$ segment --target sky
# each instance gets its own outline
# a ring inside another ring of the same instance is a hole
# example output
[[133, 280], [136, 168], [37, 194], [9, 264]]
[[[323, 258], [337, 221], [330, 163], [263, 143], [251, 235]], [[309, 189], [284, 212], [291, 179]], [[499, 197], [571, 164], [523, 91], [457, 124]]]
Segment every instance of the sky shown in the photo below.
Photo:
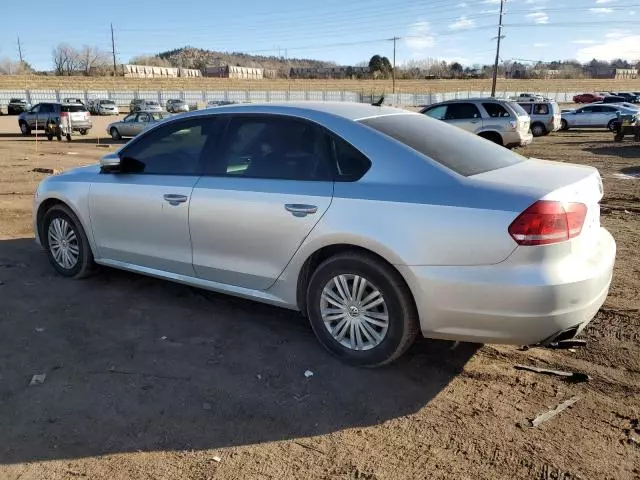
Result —
[[[88, 45], [111, 51], [111, 22], [114, 29], [117, 59], [118, 63], [128, 63], [132, 56], [151, 54], [188, 45], [208, 49], [334, 61], [342, 65], [353, 65], [367, 60], [375, 53], [393, 58], [393, 38], [396, 37], [396, 63], [434, 58], [471, 65], [493, 63], [500, 0], [180, 0], [91, 0], [58, 2], [54, 8], [49, 0], [13, 1], [1, 0], [3, 27], [0, 31], [0, 58], [18, 59], [17, 40], [20, 36], [24, 59], [37, 69], [47, 70], [52, 68], [51, 51], [56, 44], [65, 42], [77, 47]], [[585, 63], [593, 58], [640, 60], [640, 0], [506, 0], [501, 60], [525, 61], [575, 59]]]

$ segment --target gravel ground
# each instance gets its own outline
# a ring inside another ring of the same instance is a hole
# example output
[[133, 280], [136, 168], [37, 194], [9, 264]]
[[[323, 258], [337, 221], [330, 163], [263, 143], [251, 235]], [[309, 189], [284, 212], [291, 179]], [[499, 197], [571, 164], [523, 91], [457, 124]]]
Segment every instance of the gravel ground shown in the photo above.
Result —
[[[347, 367], [329, 357], [316, 342], [308, 324], [295, 313], [109, 269], [86, 281], [72, 281], [56, 276], [31, 236], [31, 197], [42, 174], [31, 172], [36, 166], [63, 169], [94, 162], [107, 150], [94, 146], [109, 119], [97, 117], [91, 134], [66, 143], [19, 136], [15, 117], [0, 117], [0, 450], [0, 479], [227, 479], [342, 478], [355, 479], [418, 478], [441, 479], [640, 479], [640, 180], [618, 175], [640, 173], [640, 145], [629, 140], [617, 145], [609, 133], [597, 130], [561, 132], [535, 140], [522, 155], [592, 165], [601, 170], [605, 187], [601, 221], [615, 236], [619, 249], [612, 287], [607, 302], [583, 335], [588, 345], [575, 351], [418, 341], [406, 356], [387, 368], [369, 371]], [[517, 363], [588, 373], [592, 380], [576, 384], [512, 368]], [[580, 398], [572, 407], [534, 429], [527, 426], [530, 418], [576, 395]], [[44, 384], [28, 386], [33, 374], [47, 374]]]

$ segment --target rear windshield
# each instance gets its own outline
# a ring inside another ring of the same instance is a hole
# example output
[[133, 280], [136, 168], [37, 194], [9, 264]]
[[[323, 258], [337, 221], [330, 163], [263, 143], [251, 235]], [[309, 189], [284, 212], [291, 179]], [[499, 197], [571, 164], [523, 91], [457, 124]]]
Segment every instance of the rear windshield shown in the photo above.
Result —
[[70, 113], [79, 112], [83, 112], [87, 111], [85, 107], [81, 105], [62, 105], [61, 107], [61, 111], [64, 112], [72, 112]]
[[98, 103], [100, 103], [100, 105], [115, 105], [115, 102], [110, 100], [102, 100]]
[[482, 138], [467, 133], [443, 122], [429, 118], [420, 114], [389, 115], [365, 119], [358, 121], [406, 145], [459, 174], [469, 176], [498, 169], [518, 163], [525, 158]]
[[153, 106], [158, 105], [158, 103], [154, 101], [147, 101], [146, 104], [149, 105]]

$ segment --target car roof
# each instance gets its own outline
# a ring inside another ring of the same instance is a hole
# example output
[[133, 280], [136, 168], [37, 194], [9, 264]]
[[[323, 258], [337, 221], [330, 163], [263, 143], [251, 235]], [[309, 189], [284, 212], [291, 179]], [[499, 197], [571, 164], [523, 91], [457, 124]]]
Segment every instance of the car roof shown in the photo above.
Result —
[[301, 102], [263, 103], [258, 103], [223, 105], [214, 109], [194, 111], [186, 114], [186, 116], [196, 116], [204, 113], [208, 114], [231, 113], [275, 113], [288, 114], [323, 113], [345, 118], [351, 120], [358, 120], [388, 115], [407, 114], [413, 114], [415, 113], [403, 109], [383, 106], [374, 106], [369, 104], [349, 102]]

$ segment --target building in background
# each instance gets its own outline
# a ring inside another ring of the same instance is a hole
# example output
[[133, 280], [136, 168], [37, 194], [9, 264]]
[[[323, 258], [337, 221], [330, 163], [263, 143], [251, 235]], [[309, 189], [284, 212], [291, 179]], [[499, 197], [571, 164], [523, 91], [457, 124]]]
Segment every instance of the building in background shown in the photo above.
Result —
[[123, 76], [127, 78], [167, 78], [190, 77], [200, 77], [201, 73], [200, 70], [168, 67], [161, 67], [125, 64], [121, 66]]
[[615, 71], [615, 78], [618, 79], [634, 79], [638, 78], [638, 69], [634, 68], [616, 68]]

